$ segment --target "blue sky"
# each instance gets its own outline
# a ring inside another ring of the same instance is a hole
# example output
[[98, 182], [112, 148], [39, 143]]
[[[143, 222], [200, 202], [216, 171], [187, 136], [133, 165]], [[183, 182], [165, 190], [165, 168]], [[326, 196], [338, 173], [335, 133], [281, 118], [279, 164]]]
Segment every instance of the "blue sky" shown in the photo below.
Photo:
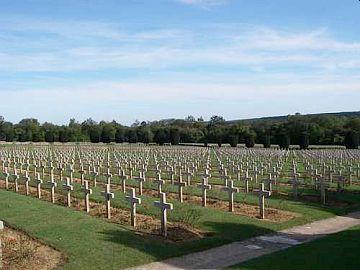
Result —
[[7, 120], [16, 122], [23, 118], [34, 117], [43, 122], [66, 123], [73, 117], [80, 121], [90, 117], [96, 120], [114, 120], [128, 125], [137, 120], [153, 120], [167, 118], [183, 118], [190, 114], [196, 117], [202, 116], [206, 119], [215, 114], [222, 115], [228, 120], [275, 115], [360, 110], [360, 2], [356, 0], [161, 0], [2, 0], [0, 10], [0, 112]]

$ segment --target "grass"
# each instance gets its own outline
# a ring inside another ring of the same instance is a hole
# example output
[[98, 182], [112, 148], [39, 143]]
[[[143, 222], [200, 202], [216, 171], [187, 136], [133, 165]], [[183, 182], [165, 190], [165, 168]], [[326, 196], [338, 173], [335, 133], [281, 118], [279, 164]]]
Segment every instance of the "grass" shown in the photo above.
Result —
[[359, 269], [359, 260], [360, 252], [359, 248], [360, 244], [360, 226], [356, 226], [348, 230], [316, 240], [312, 242], [289, 248], [289, 249], [268, 255], [231, 267], [231, 269], [246, 270], [257, 270], [268, 269], [271, 264], [271, 269], [276, 270], [290, 269], [294, 270], [298, 269], [335, 270], [342, 269], [351, 270], [355, 270]]
[[[104, 219], [93, 217], [82, 212], [56, 205], [30, 197], [23, 196], [10, 191], [0, 190], [0, 217], [13, 227], [18, 228], [65, 253], [69, 260], [64, 264], [63, 269], [119, 269], [143, 264], [206, 249], [235, 241], [243, 240], [258, 235], [272, 232], [313, 221], [347, 213], [360, 208], [360, 197], [352, 192], [352, 188], [342, 193], [328, 192], [328, 197], [336, 201], [352, 203], [348, 205], [340, 205], [335, 207], [323, 206], [318, 202], [297, 201], [288, 196], [275, 195], [265, 201], [268, 206], [298, 213], [302, 216], [280, 223], [276, 223], [243, 216], [237, 216], [230, 213], [187, 203], [182, 204], [175, 200], [170, 200], [174, 205], [174, 210], [170, 212], [168, 217], [170, 221], [183, 221], [191, 209], [198, 210], [199, 218], [195, 220], [193, 225], [202, 230], [211, 232], [212, 236], [197, 240], [180, 243], [167, 242], [156, 236], [136, 234], [131, 228], [108, 222]], [[143, 204], [138, 207], [138, 212], [147, 215], [158, 217], [160, 212], [152, 205], [157, 198], [144, 195], [142, 198]], [[238, 193], [235, 197], [235, 201], [253, 204], [257, 204], [259, 198], [254, 194]], [[119, 191], [115, 191], [115, 197], [112, 201], [112, 206], [128, 210], [128, 205], [124, 199], [125, 195]], [[93, 188], [91, 200], [102, 203], [104, 199], [100, 194], [102, 187]], [[226, 200], [227, 194], [215, 189], [208, 196]], [[187, 187], [185, 192], [194, 195], [199, 195], [199, 189], [195, 187]], [[312, 189], [302, 188], [300, 192], [304, 195], [313, 195], [318, 193]], [[83, 198], [79, 185], [75, 183], [74, 197]], [[165, 191], [176, 191], [167, 183], [164, 187]], [[144, 187], [155, 188], [151, 183], [147, 182]], [[133, 179], [126, 182], [131, 185], [137, 185]], [[281, 191], [289, 191], [290, 187], [280, 187]], [[61, 192], [60, 184], [56, 192]], [[278, 181], [288, 181], [283, 178]], [[25, 188], [20, 183], [20, 189]], [[0, 172], [0, 178], [4, 177]]]
[[[12, 226], [18, 228], [64, 252], [68, 257], [68, 261], [62, 269], [118, 269], [142, 264], [205, 249], [234, 241], [243, 240], [250, 237], [275, 231], [314, 220], [329, 217], [335, 215], [329, 209], [311, 206], [298, 202], [287, 202], [295, 210], [303, 214], [303, 218], [298, 218], [282, 223], [273, 223], [245, 217], [233, 215], [229, 213], [195, 206], [201, 213], [201, 218], [197, 221], [196, 226], [204, 230], [213, 232], [213, 236], [194, 241], [182, 243], [172, 243], [164, 241], [161, 238], [149, 235], [138, 236], [128, 227], [108, 222], [104, 219], [89, 216], [84, 212], [77, 211], [9, 191], [0, 190], [0, 218]], [[171, 211], [172, 219], [176, 219], [187, 209], [193, 209], [193, 205], [186, 204], [182, 205], [178, 204], [174, 206], [178, 211]], [[115, 196], [114, 203], [120, 206], [124, 202], [119, 191]], [[154, 209], [144, 207], [143, 211], [147, 214], [155, 214]], [[151, 204], [152, 200], [143, 196], [145, 204]], [[94, 199], [102, 200], [97, 194]]]

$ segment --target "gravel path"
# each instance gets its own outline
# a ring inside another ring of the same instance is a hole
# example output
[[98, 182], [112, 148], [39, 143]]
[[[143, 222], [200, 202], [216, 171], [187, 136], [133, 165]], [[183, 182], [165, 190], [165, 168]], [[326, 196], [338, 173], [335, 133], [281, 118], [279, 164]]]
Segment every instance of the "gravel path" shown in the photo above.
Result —
[[300, 226], [298, 226], [275, 233], [257, 237], [251, 238], [247, 240], [233, 243], [203, 251], [190, 254], [181, 257], [171, 258], [161, 262], [156, 262], [130, 269], [158, 270], [185, 269], [215, 269], [228, 267], [263, 255], [268, 254], [313, 240], [331, 234], [339, 232], [360, 224], [360, 211], [354, 212], [345, 216], [338, 216], [331, 218], [314, 222]]

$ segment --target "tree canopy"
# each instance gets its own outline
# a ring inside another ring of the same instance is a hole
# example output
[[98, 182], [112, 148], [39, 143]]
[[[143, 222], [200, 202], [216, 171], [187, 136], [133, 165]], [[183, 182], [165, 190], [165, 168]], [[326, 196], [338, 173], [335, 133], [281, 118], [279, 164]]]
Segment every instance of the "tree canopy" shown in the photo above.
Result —
[[306, 149], [310, 145], [344, 145], [349, 148], [355, 148], [359, 147], [360, 119], [359, 114], [335, 115], [302, 115], [298, 114], [280, 118], [266, 118], [261, 120], [226, 121], [223, 117], [215, 115], [207, 122], [201, 117], [197, 119], [191, 115], [183, 119], [170, 119], [151, 122], [141, 122], [137, 121], [129, 127], [120, 124], [115, 121], [110, 122], [102, 121], [98, 123], [90, 118], [81, 123], [72, 118], [67, 125], [57, 125], [47, 122], [40, 124], [38, 120], [33, 118], [24, 119], [15, 124], [7, 121], [0, 115], [0, 140], [10, 142], [14, 141], [53, 142], [97, 142], [109, 143], [114, 142], [118, 143], [127, 142], [134, 143], [138, 142], [163, 144], [168, 143], [174, 144], [185, 143], [214, 143], [220, 146], [225, 143], [234, 147], [241, 143], [251, 148], [256, 144], [263, 144], [266, 148], [275, 143], [282, 148], [288, 148], [290, 144], [299, 145], [301, 149]]

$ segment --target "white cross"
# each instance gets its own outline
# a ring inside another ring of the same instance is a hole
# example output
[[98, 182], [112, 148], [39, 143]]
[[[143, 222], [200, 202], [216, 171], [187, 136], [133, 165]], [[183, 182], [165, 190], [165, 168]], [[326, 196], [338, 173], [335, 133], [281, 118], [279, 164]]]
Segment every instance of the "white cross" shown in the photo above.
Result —
[[105, 191], [102, 191], [101, 193], [105, 198], [107, 213], [107, 218], [110, 219], [111, 217], [111, 213], [110, 200], [114, 198], [114, 193], [110, 192], [110, 184], [106, 184], [105, 187]]
[[141, 198], [136, 197], [135, 193], [135, 189], [134, 188], [130, 188], [132, 189], [129, 189], [129, 194], [130, 195], [126, 196], [126, 200], [130, 202], [131, 214], [131, 226], [136, 227], [136, 206], [137, 204], [141, 204]]
[[169, 203], [166, 202], [166, 194], [164, 193], [160, 193], [160, 201], [156, 201], [154, 202], [154, 206], [160, 208], [161, 212], [161, 234], [165, 237], [167, 237], [167, 210], [173, 210], [173, 204]]

